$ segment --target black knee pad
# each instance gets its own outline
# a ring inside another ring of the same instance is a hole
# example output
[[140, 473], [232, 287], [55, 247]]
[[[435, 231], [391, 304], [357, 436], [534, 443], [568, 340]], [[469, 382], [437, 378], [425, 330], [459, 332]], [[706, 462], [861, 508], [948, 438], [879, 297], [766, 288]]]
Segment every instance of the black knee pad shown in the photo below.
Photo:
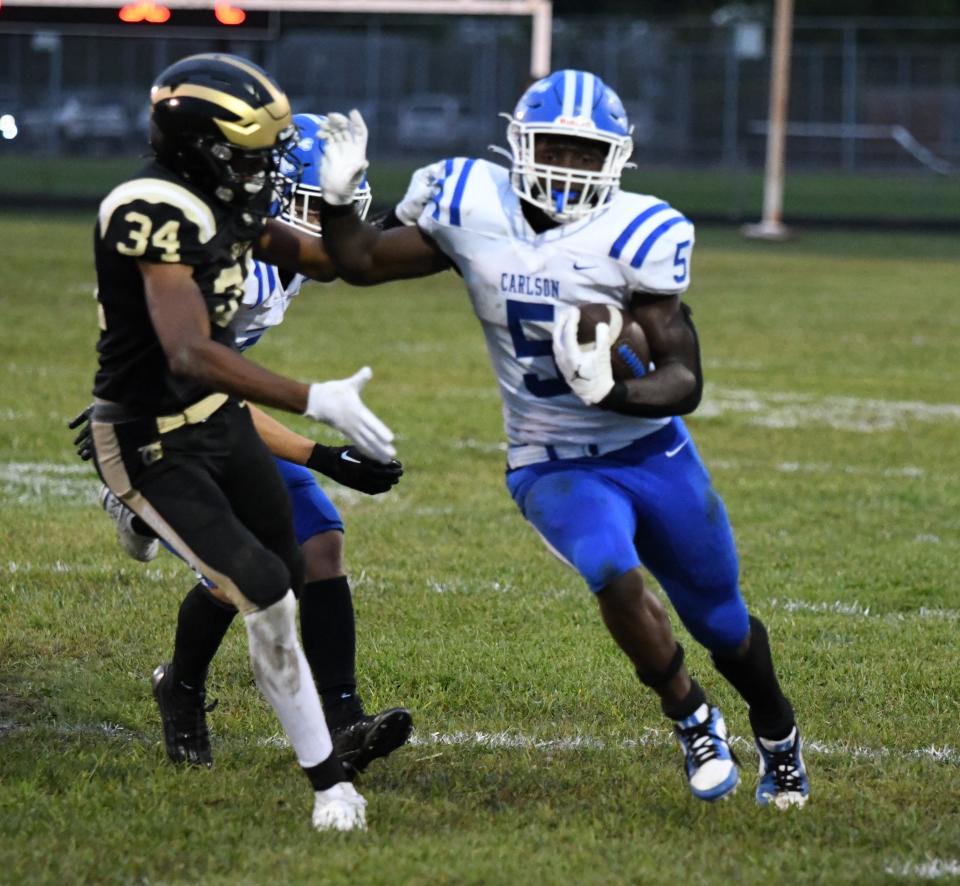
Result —
[[240, 594], [260, 609], [267, 608], [282, 599], [291, 587], [291, 578], [289, 569], [282, 559], [272, 552], [263, 548], [259, 548], [238, 559], [237, 568], [235, 572], [235, 581]]

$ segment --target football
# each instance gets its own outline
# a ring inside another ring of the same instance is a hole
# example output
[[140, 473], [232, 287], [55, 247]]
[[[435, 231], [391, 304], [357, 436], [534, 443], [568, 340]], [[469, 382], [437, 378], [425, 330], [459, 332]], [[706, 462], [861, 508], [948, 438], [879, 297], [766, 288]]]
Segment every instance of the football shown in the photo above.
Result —
[[595, 328], [598, 323], [609, 323], [611, 331], [611, 361], [613, 376], [616, 381], [625, 380], [642, 376], [649, 370], [650, 362], [649, 346], [642, 328], [627, 312], [616, 307], [602, 304], [588, 304], [580, 306], [580, 321], [578, 327], [578, 342], [582, 345], [592, 344], [595, 339]]

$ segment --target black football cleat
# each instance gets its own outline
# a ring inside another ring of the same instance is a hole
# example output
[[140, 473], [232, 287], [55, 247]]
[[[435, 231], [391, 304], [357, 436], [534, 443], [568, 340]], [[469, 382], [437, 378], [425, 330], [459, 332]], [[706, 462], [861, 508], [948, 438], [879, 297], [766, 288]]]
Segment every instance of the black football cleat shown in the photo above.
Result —
[[160, 712], [167, 755], [173, 763], [180, 765], [212, 767], [213, 763], [206, 715], [215, 705], [205, 706], [205, 690], [175, 692], [171, 677], [171, 665], [165, 662], [155, 669], [151, 679], [153, 694]]
[[330, 730], [334, 752], [340, 760], [351, 779], [357, 773], [363, 772], [372, 761], [390, 754], [408, 741], [412, 731], [412, 718], [409, 710], [402, 708], [391, 708], [371, 716], [362, 713], [354, 719]]

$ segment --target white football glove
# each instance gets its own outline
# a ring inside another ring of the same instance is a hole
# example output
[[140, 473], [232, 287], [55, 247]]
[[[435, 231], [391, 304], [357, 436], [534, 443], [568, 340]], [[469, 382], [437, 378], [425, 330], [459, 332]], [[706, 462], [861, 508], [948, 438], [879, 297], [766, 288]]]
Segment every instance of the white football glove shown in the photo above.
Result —
[[395, 208], [395, 215], [405, 225], [415, 225], [426, 205], [433, 199], [444, 176], [444, 164], [442, 160], [433, 164], [420, 168], [413, 173], [405, 195]]
[[390, 429], [365, 406], [360, 397], [360, 392], [373, 375], [370, 367], [363, 367], [350, 378], [310, 384], [308, 402], [304, 415], [315, 420], [330, 425], [350, 439], [364, 455], [382, 463], [387, 463], [397, 454], [392, 442], [394, 436]]
[[364, 173], [369, 165], [366, 155], [368, 130], [359, 111], [355, 109], [350, 112], [348, 117], [338, 113], [330, 113], [319, 128], [319, 133], [325, 140], [325, 147], [320, 166], [320, 184], [324, 201], [332, 205], [345, 205], [353, 202], [356, 189], [360, 184]]
[[595, 339], [593, 343], [581, 345], [577, 339], [580, 311], [575, 306], [564, 313], [553, 329], [553, 351], [558, 368], [574, 393], [587, 405], [595, 405], [604, 399], [614, 386], [610, 354], [611, 333], [610, 324], [598, 323], [595, 328]]

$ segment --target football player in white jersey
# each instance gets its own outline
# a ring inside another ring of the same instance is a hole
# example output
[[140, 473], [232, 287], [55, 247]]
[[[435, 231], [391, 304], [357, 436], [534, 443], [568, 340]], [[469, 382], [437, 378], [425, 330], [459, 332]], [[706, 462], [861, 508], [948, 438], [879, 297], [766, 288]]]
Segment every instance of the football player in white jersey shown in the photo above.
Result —
[[[302, 643], [321, 698], [334, 749], [349, 776], [364, 770], [372, 760], [387, 755], [407, 741], [413, 726], [408, 709], [395, 707], [367, 716], [357, 691], [355, 670], [356, 642], [352, 597], [343, 562], [344, 525], [337, 509], [316, 481], [311, 469], [349, 487], [368, 494], [386, 493], [399, 479], [403, 468], [396, 459], [384, 464], [365, 457], [354, 446], [329, 447], [297, 434], [255, 406], [247, 404], [257, 430], [272, 452], [291, 499], [296, 538], [305, 558], [305, 578], [299, 601]], [[155, 696], [165, 682], [197, 698], [166, 745], [173, 762], [210, 766], [212, 757], [205, 715], [204, 690], [208, 668], [238, 610], [213, 583], [202, 579], [186, 596], [180, 605], [172, 661], [158, 666], [153, 676]], [[255, 259], [246, 278], [242, 300], [232, 325], [238, 350], [242, 352], [255, 345], [268, 330], [279, 325], [307, 278]], [[300, 135], [291, 155], [300, 168], [289, 205], [278, 217], [306, 234], [319, 235], [319, 164], [324, 146], [318, 130], [323, 119], [310, 113], [292, 116]], [[100, 492], [101, 507], [114, 519], [123, 548], [137, 559], [149, 560], [156, 556], [159, 540], [105, 485]], [[352, 204], [360, 217], [366, 217], [371, 201], [370, 187], [364, 179], [356, 189]]]
[[[687, 670], [661, 601], [644, 585], [641, 564], [658, 580], [691, 635], [711, 652], [715, 666], [746, 701], [760, 756], [760, 777], [755, 796], [759, 805], [803, 806], [809, 790], [793, 708], [780, 689], [763, 623], [748, 613], [738, 586], [738, 560], [726, 512], [680, 416], [696, 409], [703, 390], [699, 346], [690, 311], [680, 298], [689, 285], [694, 228], [687, 218], [659, 198], [620, 191], [620, 174], [632, 151], [631, 131], [620, 98], [594, 74], [566, 69], [533, 84], [520, 99], [507, 128], [511, 162], [509, 170], [484, 160], [452, 158], [435, 167], [436, 194], [422, 212], [401, 202], [395, 212], [413, 226], [383, 232], [363, 223], [350, 208], [351, 193], [365, 168], [366, 128], [359, 113], [329, 115], [322, 168], [324, 246], [344, 280], [363, 285], [457, 268], [484, 332], [503, 401], [508, 446], [506, 483], [519, 508], [553, 552], [579, 572], [595, 595], [606, 627], [633, 664], [641, 681], [656, 692], [681, 744], [690, 790], [699, 799], [716, 800], [733, 792], [740, 778], [721, 714]], [[597, 324], [595, 348], [583, 351], [577, 341], [579, 307], [590, 302], [626, 309], [644, 329], [653, 361], [636, 378], [615, 382], [611, 372], [609, 324]]]

